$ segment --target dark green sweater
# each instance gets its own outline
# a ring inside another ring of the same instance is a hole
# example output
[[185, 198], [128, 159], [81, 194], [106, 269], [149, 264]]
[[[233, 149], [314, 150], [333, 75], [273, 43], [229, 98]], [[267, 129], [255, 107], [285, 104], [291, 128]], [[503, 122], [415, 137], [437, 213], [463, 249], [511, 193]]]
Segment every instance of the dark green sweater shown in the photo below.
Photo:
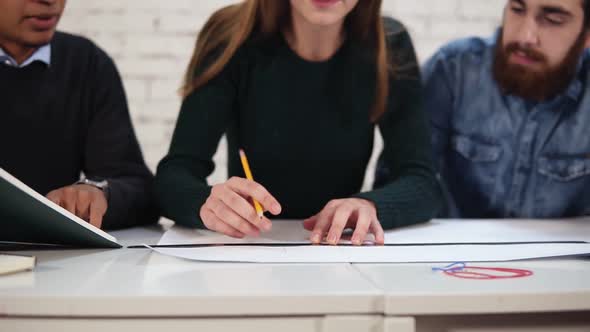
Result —
[[266, 187], [281, 203], [283, 211], [279, 218], [300, 219], [309, 217], [319, 212], [329, 200], [353, 197], [365, 198], [376, 203], [379, 219], [385, 229], [426, 221], [435, 215], [440, 204], [440, 196], [431, 161], [429, 133], [422, 109], [420, 75], [410, 37], [399, 23], [388, 18], [389, 43], [398, 68], [390, 83], [391, 92], [387, 111], [378, 124], [384, 139], [383, 161], [391, 168], [391, 176], [383, 187], [370, 192], [359, 194], [373, 146], [374, 125], [369, 118], [375, 95], [375, 69], [370, 52], [353, 41], [347, 41], [331, 59], [323, 62], [309, 62], [296, 55], [281, 37], [261, 42], [249, 42], [242, 46], [220, 75], [184, 100], [168, 155], [159, 164], [156, 180], [156, 193], [163, 215], [185, 226], [204, 227], [198, 213], [211, 191], [205, 180], [214, 170], [212, 159], [223, 133], [228, 137], [228, 176], [244, 177], [239, 158], [238, 148], [245, 148], [256, 181]]

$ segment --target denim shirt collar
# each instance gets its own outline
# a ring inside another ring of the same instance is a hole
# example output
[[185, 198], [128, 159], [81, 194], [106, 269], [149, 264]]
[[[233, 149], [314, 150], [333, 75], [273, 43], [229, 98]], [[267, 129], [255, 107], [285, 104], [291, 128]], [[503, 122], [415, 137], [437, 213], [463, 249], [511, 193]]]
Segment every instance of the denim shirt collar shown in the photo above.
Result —
[[47, 44], [37, 49], [28, 59], [26, 59], [23, 63], [19, 65], [14, 58], [9, 55], [0, 47], [0, 63], [7, 65], [12, 67], [23, 68], [31, 64], [36, 61], [42, 62], [48, 66], [50, 66], [51, 62], [51, 44]]
[[582, 73], [585, 61], [589, 58], [589, 54], [587, 50], [585, 50], [582, 55], [577, 66], [575, 78], [570, 84], [567, 89], [565, 93], [567, 96], [575, 101], [579, 100], [582, 94], [583, 90], [583, 84], [581, 78]]

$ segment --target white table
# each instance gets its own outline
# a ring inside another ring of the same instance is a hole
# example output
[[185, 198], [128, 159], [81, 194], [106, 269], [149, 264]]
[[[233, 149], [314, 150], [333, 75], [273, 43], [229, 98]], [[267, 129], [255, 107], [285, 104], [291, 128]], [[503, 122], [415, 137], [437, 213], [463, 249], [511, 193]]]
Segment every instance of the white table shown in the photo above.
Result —
[[[0, 331], [146, 331], [335, 331], [359, 331], [368, 330], [382, 321], [383, 303], [382, 292], [349, 264], [315, 265], [267, 265], [198, 263], [160, 255], [147, 249], [22, 252], [38, 256], [38, 265], [34, 272], [0, 278], [0, 318]], [[123, 243], [154, 243], [162, 233], [143, 229], [119, 232], [114, 235]]]
[[446, 275], [441, 272], [433, 272], [432, 267], [444, 266], [445, 264], [354, 265], [358, 270], [384, 291], [384, 312], [387, 317], [414, 317], [416, 330], [425, 332], [454, 331], [458, 332], [511, 331], [543, 332], [554, 331], [590, 331], [590, 260], [536, 260], [536, 261], [502, 263], [479, 263], [467, 264], [473, 266], [510, 268], [532, 270], [534, 275], [525, 278], [494, 280], [482, 280], [462, 279]]
[[[58, 331], [140, 331], [144, 332], [201, 331], [303, 331], [323, 332], [370, 331], [376, 332], [453, 331], [497, 331], [499, 326], [510, 326], [509, 332], [521, 327], [544, 332], [540, 327], [551, 327], [550, 322], [560, 323], [558, 331], [590, 331], [590, 261], [540, 261], [497, 265], [530, 268], [536, 273], [533, 277], [519, 280], [483, 281], [461, 280], [432, 272], [430, 264], [378, 265], [323, 264], [313, 265], [275, 265], [198, 263], [165, 256], [142, 249], [120, 249], [115, 250], [46, 251], [24, 253], [38, 256], [38, 265], [35, 271], [0, 278], [0, 332], [41, 331], [45, 332]], [[162, 232], [155, 228], [141, 228], [114, 233], [122, 244], [156, 243]]]

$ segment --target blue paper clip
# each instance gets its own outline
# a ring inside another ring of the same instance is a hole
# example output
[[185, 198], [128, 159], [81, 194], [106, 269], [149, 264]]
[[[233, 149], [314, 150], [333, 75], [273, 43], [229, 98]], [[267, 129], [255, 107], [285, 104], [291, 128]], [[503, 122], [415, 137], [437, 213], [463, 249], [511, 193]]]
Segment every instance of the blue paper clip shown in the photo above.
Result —
[[462, 262], [456, 262], [442, 268], [436, 267], [432, 268], [432, 271], [435, 272], [456, 272], [464, 270], [466, 267], [466, 263]]

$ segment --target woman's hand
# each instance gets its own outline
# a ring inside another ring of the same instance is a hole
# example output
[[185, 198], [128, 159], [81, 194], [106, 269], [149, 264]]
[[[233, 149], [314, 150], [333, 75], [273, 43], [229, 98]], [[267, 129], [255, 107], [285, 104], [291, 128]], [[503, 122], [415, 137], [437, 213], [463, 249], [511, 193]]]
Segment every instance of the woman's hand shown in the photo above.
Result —
[[250, 199], [255, 198], [262, 206], [264, 210], [276, 215], [281, 213], [281, 206], [275, 198], [262, 186], [258, 183], [241, 178], [233, 177], [226, 182], [213, 187], [211, 193], [206, 202], [200, 209], [200, 216], [206, 227], [210, 230], [224, 234], [236, 238], [242, 238], [246, 235], [253, 236], [259, 236], [260, 231], [269, 231], [272, 226], [271, 222], [267, 217], [259, 217]]
[[382, 227], [377, 218], [376, 208], [374, 203], [364, 199], [350, 198], [330, 201], [320, 213], [304, 221], [304, 227], [312, 232], [310, 239], [313, 244], [320, 244], [324, 235], [327, 234], [327, 242], [333, 245], [338, 244], [343, 232], [347, 228], [354, 228], [354, 232], [351, 240], [354, 245], [362, 245], [369, 233], [375, 234], [375, 244], [384, 245], [384, 232]]

